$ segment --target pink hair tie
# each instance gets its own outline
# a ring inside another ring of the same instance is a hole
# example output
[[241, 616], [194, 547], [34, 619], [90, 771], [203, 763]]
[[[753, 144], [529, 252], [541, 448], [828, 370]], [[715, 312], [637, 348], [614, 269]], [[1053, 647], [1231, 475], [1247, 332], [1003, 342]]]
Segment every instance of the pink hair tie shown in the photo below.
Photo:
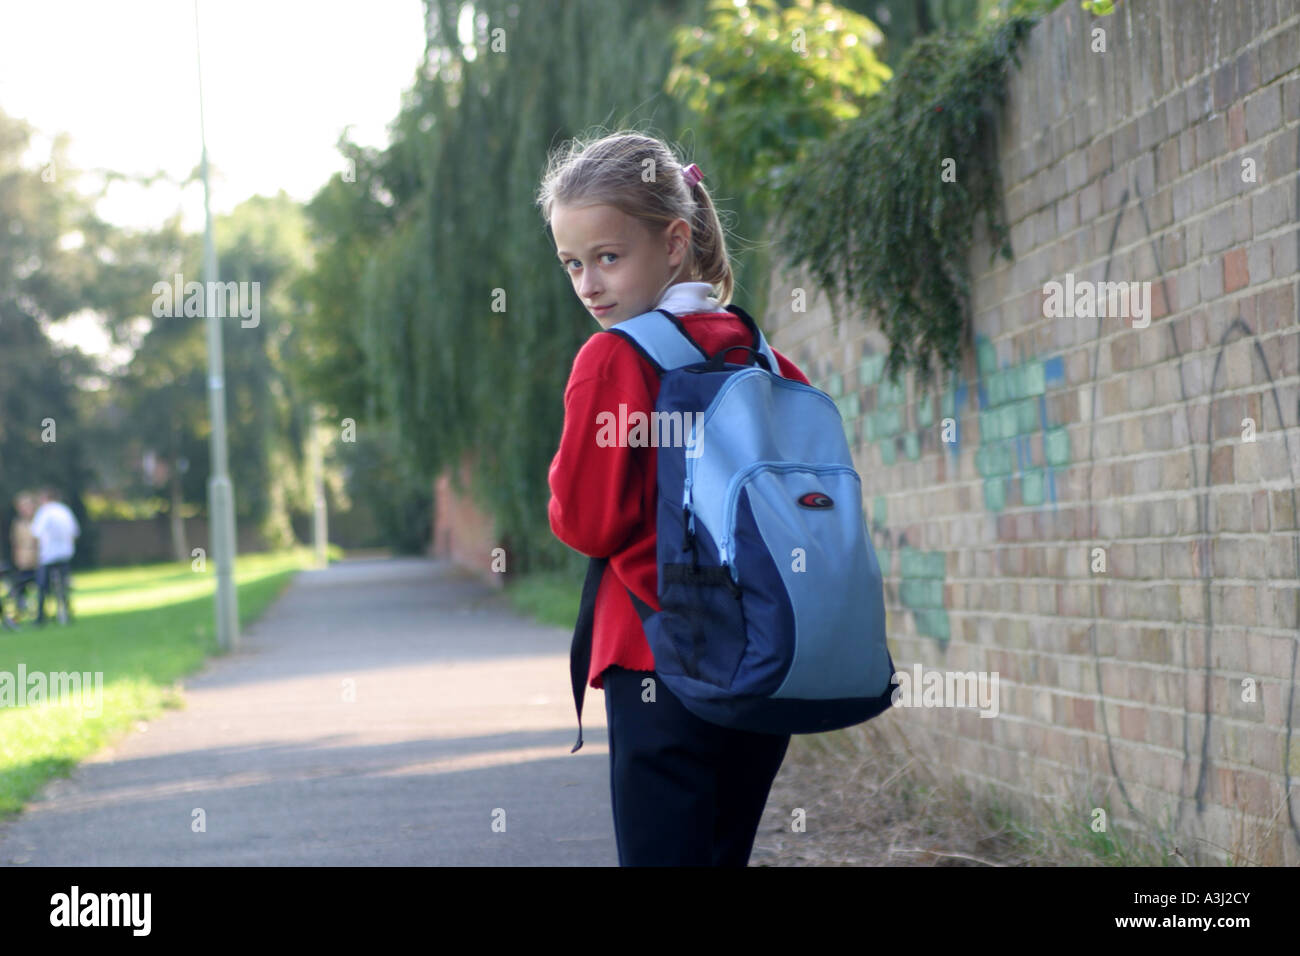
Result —
[[693, 163], [683, 169], [683, 177], [689, 188], [695, 186], [703, 177], [703, 173], [697, 165]]

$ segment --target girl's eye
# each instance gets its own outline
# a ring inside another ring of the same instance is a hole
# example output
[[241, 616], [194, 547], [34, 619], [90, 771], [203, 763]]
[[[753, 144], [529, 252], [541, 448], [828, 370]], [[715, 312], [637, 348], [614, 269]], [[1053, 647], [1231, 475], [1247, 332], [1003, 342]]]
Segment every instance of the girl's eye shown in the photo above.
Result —
[[[570, 259], [563, 263], [562, 264], [562, 269], [567, 272], [573, 271], [569, 267], [569, 263], [578, 262], [580, 261], [575, 259]], [[617, 259], [619, 254], [612, 253], [601, 253], [600, 257], [608, 256]]]

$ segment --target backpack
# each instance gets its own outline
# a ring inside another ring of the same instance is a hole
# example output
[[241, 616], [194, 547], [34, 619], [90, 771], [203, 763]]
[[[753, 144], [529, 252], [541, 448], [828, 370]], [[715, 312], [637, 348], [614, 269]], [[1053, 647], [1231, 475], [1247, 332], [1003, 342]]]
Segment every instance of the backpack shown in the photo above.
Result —
[[[723, 727], [770, 734], [805, 734], [836, 730], [868, 720], [891, 707], [895, 669], [886, 642], [882, 578], [863, 511], [861, 482], [852, 462], [838, 407], [824, 391], [780, 376], [777, 361], [752, 317], [735, 305], [725, 306], [751, 330], [755, 347], [731, 346], [710, 356], [692, 339], [676, 315], [660, 308], [601, 330], [622, 337], [650, 363], [661, 381], [648, 441], [657, 445], [657, 551], [659, 612], [627, 590], [644, 626], [658, 676], [692, 714]], [[582, 746], [581, 713], [589, 666], [595, 598], [608, 558], [590, 559], [571, 650], [571, 673], [580, 730], [574, 752]], [[724, 361], [732, 351], [744, 351], [744, 365]]]

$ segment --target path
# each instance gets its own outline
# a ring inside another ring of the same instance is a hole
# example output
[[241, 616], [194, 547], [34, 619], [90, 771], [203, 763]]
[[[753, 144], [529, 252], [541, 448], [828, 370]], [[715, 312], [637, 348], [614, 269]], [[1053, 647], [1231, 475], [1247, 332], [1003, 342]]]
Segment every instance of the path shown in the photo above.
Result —
[[[0, 826], [0, 865], [178, 865], [182, 866], [315, 865], [616, 865], [603, 695], [588, 688], [584, 710], [584, 747], [572, 755], [576, 726], [568, 668], [569, 631], [529, 623], [513, 612], [504, 596], [443, 562], [414, 559], [348, 561], [300, 574], [282, 597], [243, 634], [239, 652], [215, 659], [185, 683], [185, 709], [165, 712], [51, 784], [16, 818]], [[196, 807], [206, 814], [206, 832], [192, 832]], [[355, 701], [345, 701], [345, 681], [355, 690]], [[503, 809], [505, 832], [492, 828]]]

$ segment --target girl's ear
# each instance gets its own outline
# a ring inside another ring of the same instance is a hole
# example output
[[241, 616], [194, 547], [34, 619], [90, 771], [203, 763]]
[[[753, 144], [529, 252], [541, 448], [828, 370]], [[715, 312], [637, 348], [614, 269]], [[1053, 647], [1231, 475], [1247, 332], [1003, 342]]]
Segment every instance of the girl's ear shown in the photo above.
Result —
[[689, 248], [691, 239], [690, 226], [684, 219], [677, 219], [668, 225], [668, 244], [670, 260], [674, 255], [680, 254], [684, 258]]

